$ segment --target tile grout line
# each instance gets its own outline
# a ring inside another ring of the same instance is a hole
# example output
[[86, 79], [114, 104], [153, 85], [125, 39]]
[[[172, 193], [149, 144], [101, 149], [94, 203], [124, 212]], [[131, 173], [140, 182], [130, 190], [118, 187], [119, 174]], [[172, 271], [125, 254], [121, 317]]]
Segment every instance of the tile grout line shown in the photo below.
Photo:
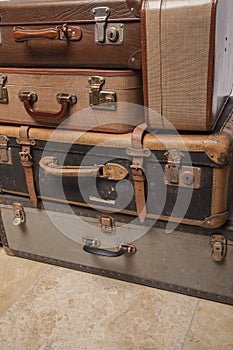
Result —
[[37, 279], [20, 294], [13, 302], [0, 316], [0, 321], [2, 318], [6, 313], [9, 310], [23, 297], [25, 293], [26, 293], [41, 279], [44, 274], [52, 268], [51, 266], [47, 266], [49, 267], [39, 275]]
[[190, 322], [190, 323], [185, 336], [184, 339], [183, 344], [181, 346], [181, 350], [182, 350], [186, 349], [184, 348], [187, 342], [187, 339], [190, 332], [191, 328], [193, 324], [194, 319], [196, 315], [196, 313], [200, 303], [200, 299], [198, 299], [195, 306]]

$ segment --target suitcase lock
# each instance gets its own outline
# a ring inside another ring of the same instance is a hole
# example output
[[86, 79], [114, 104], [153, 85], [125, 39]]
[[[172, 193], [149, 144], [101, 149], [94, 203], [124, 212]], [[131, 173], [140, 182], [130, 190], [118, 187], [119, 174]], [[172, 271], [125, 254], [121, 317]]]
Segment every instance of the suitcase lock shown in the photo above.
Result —
[[8, 92], [6, 86], [5, 88], [5, 83], [7, 79], [7, 76], [5, 75], [0, 75], [0, 103], [5, 104], [9, 103], [8, 102]]
[[224, 259], [226, 255], [227, 245], [227, 240], [223, 235], [219, 235], [217, 234], [212, 236], [210, 242], [211, 252], [211, 256], [214, 261], [218, 262], [222, 262]]
[[124, 24], [122, 23], [107, 24], [107, 19], [111, 12], [109, 8], [107, 7], [97, 7], [92, 10], [92, 12], [96, 24], [95, 35], [95, 42], [98, 44], [112, 44], [119, 45], [123, 44], [124, 38]]
[[184, 187], [196, 189], [200, 189], [201, 185], [201, 177], [202, 171], [200, 167], [185, 166], [181, 166], [181, 162], [184, 155], [180, 150], [174, 149], [170, 149], [164, 154], [167, 159], [168, 164], [165, 165], [164, 176], [165, 174], [165, 182], [167, 185], [174, 186]]
[[93, 76], [88, 79], [91, 86], [91, 90], [89, 92], [89, 98], [90, 106], [94, 109], [116, 110], [116, 92], [105, 91], [101, 91], [101, 86], [104, 84], [105, 80], [103, 77], [97, 76]]
[[25, 212], [23, 206], [21, 204], [17, 203], [13, 203], [13, 208], [14, 214], [13, 225], [16, 226], [17, 226], [25, 222], [26, 220]]

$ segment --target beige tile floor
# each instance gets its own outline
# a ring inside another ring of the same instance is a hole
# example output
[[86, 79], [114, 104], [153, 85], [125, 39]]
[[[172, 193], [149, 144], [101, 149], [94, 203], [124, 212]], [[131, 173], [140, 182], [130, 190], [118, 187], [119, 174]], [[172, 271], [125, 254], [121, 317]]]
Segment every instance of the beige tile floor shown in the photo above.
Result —
[[0, 247], [0, 350], [9, 350], [110, 350], [174, 350], [178, 349], [193, 350], [209, 349], [214, 350], [233, 350], [233, 307], [199, 299], [115, 280], [22, 259], [7, 256]]

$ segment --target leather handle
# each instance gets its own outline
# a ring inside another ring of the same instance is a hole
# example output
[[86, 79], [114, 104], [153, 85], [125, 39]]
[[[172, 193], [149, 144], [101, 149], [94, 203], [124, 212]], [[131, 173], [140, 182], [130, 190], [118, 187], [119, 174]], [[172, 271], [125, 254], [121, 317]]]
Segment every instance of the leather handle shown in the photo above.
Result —
[[67, 177], [94, 176], [98, 176], [101, 165], [89, 166], [59, 166], [57, 159], [53, 157], [47, 156], [42, 158], [39, 162], [40, 167], [48, 174], [56, 176]]
[[82, 31], [80, 27], [76, 26], [67, 26], [66, 24], [59, 26], [53, 28], [40, 29], [34, 30], [26, 29], [19, 27], [15, 27], [12, 31], [12, 35], [14, 40], [17, 41], [25, 41], [33, 39], [40, 39], [61, 40], [73, 40], [77, 41], [81, 39], [82, 35]]
[[109, 162], [103, 165], [83, 166], [60, 166], [56, 158], [51, 156], [44, 156], [39, 162], [40, 167], [48, 174], [56, 176], [65, 177], [82, 177], [91, 176], [98, 177], [111, 180], [115, 180], [117, 181], [122, 179], [126, 177], [128, 173], [128, 170], [120, 164], [114, 163]]
[[133, 245], [125, 244], [120, 244], [117, 251], [113, 251], [92, 246], [93, 242], [93, 240], [91, 239], [87, 239], [84, 246], [83, 245], [83, 250], [88, 253], [99, 256], [108, 257], [118, 257], [126, 253], [128, 253], [132, 254], [136, 253], [136, 249]]
[[19, 93], [18, 98], [23, 102], [25, 110], [31, 117], [39, 121], [50, 122], [52, 123], [61, 121], [66, 115], [70, 106], [71, 105], [76, 103], [77, 102], [77, 98], [75, 95], [71, 94], [61, 93], [56, 95], [57, 100], [60, 105], [61, 103], [61, 107], [58, 112], [54, 112], [42, 110], [37, 110], [33, 108], [33, 104], [37, 101], [37, 95], [32, 92], [24, 91]]

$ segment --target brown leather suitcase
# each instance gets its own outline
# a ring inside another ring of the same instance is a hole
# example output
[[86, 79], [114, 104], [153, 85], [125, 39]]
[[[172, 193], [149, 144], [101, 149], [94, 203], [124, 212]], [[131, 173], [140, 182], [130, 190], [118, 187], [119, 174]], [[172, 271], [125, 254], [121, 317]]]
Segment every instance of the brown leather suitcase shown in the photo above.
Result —
[[0, 66], [25, 67], [67, 67], [122, 68], [141, 69], [140, 21], [140, 0], [118, 0], [102, 1], [74, 0], [68, 1], [58, 0], [54, 1], [44, 0], [40, 1], [34, 0], [26, 1], [13, 0], [0, 2], [0, 12], [1, 18], [0, 27], [1, 35], [0, 58]]
[[23, 68], [0, 68], [0, 123], [32, 125], [38, 125], [48, 127], [85, 130], [90, 129], [97, 131], [122, 133], [127, 132], [144, 120], [143, 107], [140, 107], [143, 103], [141, 84], [141, 73], [137, 71], [127, 70], [99, 70], [77, 69], [50, 69], [33, 68], [29, 69]]
[[156, 128], [205, 131], [213, 129], [220, 114], [223, 106], [231, 93], [233, 81], [233, 25], [232, 21], [233, 13], [233, 5], [232, 0], [199, 0], [193, 1], [181, 0], [145, 0], [143, 4], [142, 17], [142, 37], [145, 104], [149, 109], [146, 116], [149, 127]]
[[29, 196], [35, 207], [39, 198], [46, 200], [79, 206], [100, 209], [107, 213], [121, 212], [141, 221], [147, 219], [155, 222], [159, 219], [168, 222], [168, 227], [173, 227], [179, 223], [211, 229], [222, 226], [227, 218], [230, 203], [232, 199], [231, 168], [232, 170], [233, 100], [231, 98], [220, 119], [221, 123], [213, 134], [186, 134], [182, 135], [171, 133], [146, 133], [143, 138], [143, 128], [137, 127], [133, 133], [123, 134], [115, 134], [34, 128], [0, 125], [0, 169], [1, 173], [0, 182], [0, 197], [4, 194], [13, 194], [21, 196]]

